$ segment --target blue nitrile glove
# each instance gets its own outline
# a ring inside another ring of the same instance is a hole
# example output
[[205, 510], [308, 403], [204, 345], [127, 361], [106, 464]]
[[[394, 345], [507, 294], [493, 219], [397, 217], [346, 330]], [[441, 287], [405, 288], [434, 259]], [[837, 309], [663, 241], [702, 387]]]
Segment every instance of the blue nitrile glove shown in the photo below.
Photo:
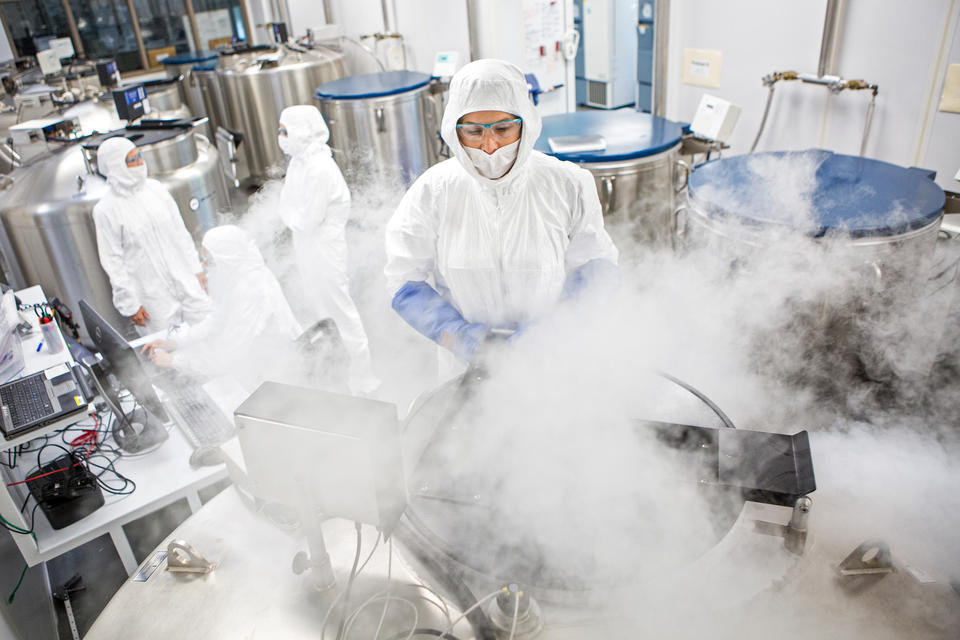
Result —
[[616, 264], [606, 259], [598, 258], [589, 261], [570, 272], [567, 276], [563, 286], [561, 298], [566, 299], [576, 298], [586, 289], [598, 286], [602, 287], [615, 288], [619, 282], [619, 270]]
[[489, 332], [489, 327], [479, 323], [468, 323], [450, 302], [445, 299], [427, 283], [422, 281], [411, 281], [404, 284], [395, 294], [392, 301], [392, 307], [400, 316], [418, 332], [451, 351], [457, 358], [466, 362], [470, 362]]
[[520, 324], [516, 329], [506, 340], [506, 344], [513, 344], [520, 339], [536, 324], [532, 321], [528, 321]]

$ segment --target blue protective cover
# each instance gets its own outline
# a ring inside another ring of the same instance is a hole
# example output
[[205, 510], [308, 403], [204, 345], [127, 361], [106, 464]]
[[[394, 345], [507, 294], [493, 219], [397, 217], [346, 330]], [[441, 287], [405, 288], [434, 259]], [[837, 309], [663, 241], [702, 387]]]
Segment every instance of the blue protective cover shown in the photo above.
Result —
[[795, 152], [766, 152], [714, 160], [695, 167], [689, 179], [689, 199], [711, 218], [725, 218], [753, 226], [793, 228], [815, 238], [835, 231], [854, 237], [889, 236], [921, 228], [936, 222], [945, 206], [945, 194], [940, 187], [921, 172], [877, 160], [839, 154], [824, 150], [815, 149]]
[[[682, 136], [681, 125], [663, 118], [631, 109], [622, 109], [610, 111], [584, 111], [543, 117], [542, 133], [533, 147], [537, 150], [560, 159], [575, 162], [604, 162], [634, 159], [658, 154], [671, 148], [680, 143]], [[599, 135], [605, 137], [606, 150], [564, 154], [553, 153], [550, 149], [549, 138], [575, 135]]]
[[317, 89], [315, 97], [319, 99], [361, 99], [381, 97], [397, 94], [417, 89], [426, 85], [430, 82], [431, 76], [425, 73], [407, 70], [399, 70], [357, 75], [342, 78], [323, 84]]
[[217, 60], [218, 54], [213, 51], [202, 51], [198, 52], [190, 52], [177, 54], [163, 59], [161, 64], [168, 65], [195, 64], [208, 62], [212, 60]]

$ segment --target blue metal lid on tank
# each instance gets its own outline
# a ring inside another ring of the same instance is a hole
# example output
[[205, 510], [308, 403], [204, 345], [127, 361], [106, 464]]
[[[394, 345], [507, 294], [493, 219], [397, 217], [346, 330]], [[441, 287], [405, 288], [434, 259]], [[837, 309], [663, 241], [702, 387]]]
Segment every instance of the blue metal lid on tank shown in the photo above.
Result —
[[343, 100], [375, 98], [393, 95], [417, 89], [429, 84], [431, 76], [425, 73], [407, 70], [399, 70], [349, 76], [328, 82], [318, 87], [315, 96], [318, 100]]
[[867, 158], [837, 154], [826, 150], [766, 152], [719, 159], [700, 165], [693, 170], [688, 182], [690, 202], [711, 218], [763, 228], [791, 229], [813, 238], [835, 233], [856, 238], [889, 236], [927, 227], [940, 218], [945, 202], [944, 191], [922, 171]]
[[[680, 124], [660, 117], [630, 109], [608, 111], [585, 111], [547, 116], [543, 118], [542, 132], [534, 147], [537, 150], [560, 159], [575, 162], [608, 162], [634, 159], [655, 155], [672, 148], [680, 142], [683, 132]], [[602, 139], [604, 148], [564, 151], [552, 151], [550, 139], [559, 140], [574, 137], [597, 137]]]
[[218, 55], [216, 51], [204, 50], [204, 51], [180, 53], [163, 58], [159, 62], [166, 66], [172, 66], [192, 64], [200, 64], [218, 60]]

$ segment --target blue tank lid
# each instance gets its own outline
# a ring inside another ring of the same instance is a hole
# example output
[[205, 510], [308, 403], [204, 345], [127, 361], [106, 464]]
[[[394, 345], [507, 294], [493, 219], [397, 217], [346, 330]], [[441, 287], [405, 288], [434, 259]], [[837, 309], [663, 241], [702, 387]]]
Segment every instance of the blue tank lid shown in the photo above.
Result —
[[689, 178], [689, 199], [711, 217], [733, 219], [750, 225], [793, 229], [818, 238], [834, 230], [855, 238], [893, 235], [928, 226], [938, 219], [945, 205], [945, 194], [938, 185], [921, 172], [873, 159], [837, 154], [825, 150], [814, 149], [798, 152], [769, 152], [718, 159], [700, 165], [694, 169]]
[[214, 51], [200, 51], [198, 52], [190, 52], [177, 54], [164, 58], [161, 62], [165, 65], [177, 65], [202, 63], [218, 59], [218, 54]]
[[[679, 143], [682, 137], [681, 125], [660, 117], [630, 109], [608, 111], [584, 111], [543, 117], [542, 133], [535, 144], [534, 149], [563, 160], [588, 163], [626, 160], [655, 155], [672, 148]], [[605, 139], [606, 149], [565, 153], [558, 153], [551, 150], [549, 138], [584, 136], [601, 136]]]
[[425, 73], [407, 70], [400, 70], [350, 76], [342, 78], [323, 84], [317, 89], [316, 98], [321, 99], [362, 99], [389, 96], [417, 89], [426, 85], [430, 82], [431, 76]]
[[195, 64], [192, 68], [193, 71], [213, 71], [217, 69], [218, 64], [218, 60], [214, 60], [209, 62], [199, 64]]

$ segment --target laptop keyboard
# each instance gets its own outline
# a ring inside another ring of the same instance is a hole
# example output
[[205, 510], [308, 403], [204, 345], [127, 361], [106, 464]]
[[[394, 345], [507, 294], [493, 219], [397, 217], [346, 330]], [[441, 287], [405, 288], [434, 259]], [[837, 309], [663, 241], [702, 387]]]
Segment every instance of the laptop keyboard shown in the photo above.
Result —
[[234, 435], [235, 429], [232, 421], [228, 419], [206, 392], [197, 386], [163, 387], [166, 394], [165, 400], [173, 410], [178, 418], [175, 422], [194, 447], [215, 446], [222, 444]]
[[32, 376], [19, 380], [14, 383], [0, 387], [0, 399], [9, 411], [14, 428], [35, 422], [55, 413], [52, 402], [48, 396], [45, 384], [45, 374], [41, 372]]

